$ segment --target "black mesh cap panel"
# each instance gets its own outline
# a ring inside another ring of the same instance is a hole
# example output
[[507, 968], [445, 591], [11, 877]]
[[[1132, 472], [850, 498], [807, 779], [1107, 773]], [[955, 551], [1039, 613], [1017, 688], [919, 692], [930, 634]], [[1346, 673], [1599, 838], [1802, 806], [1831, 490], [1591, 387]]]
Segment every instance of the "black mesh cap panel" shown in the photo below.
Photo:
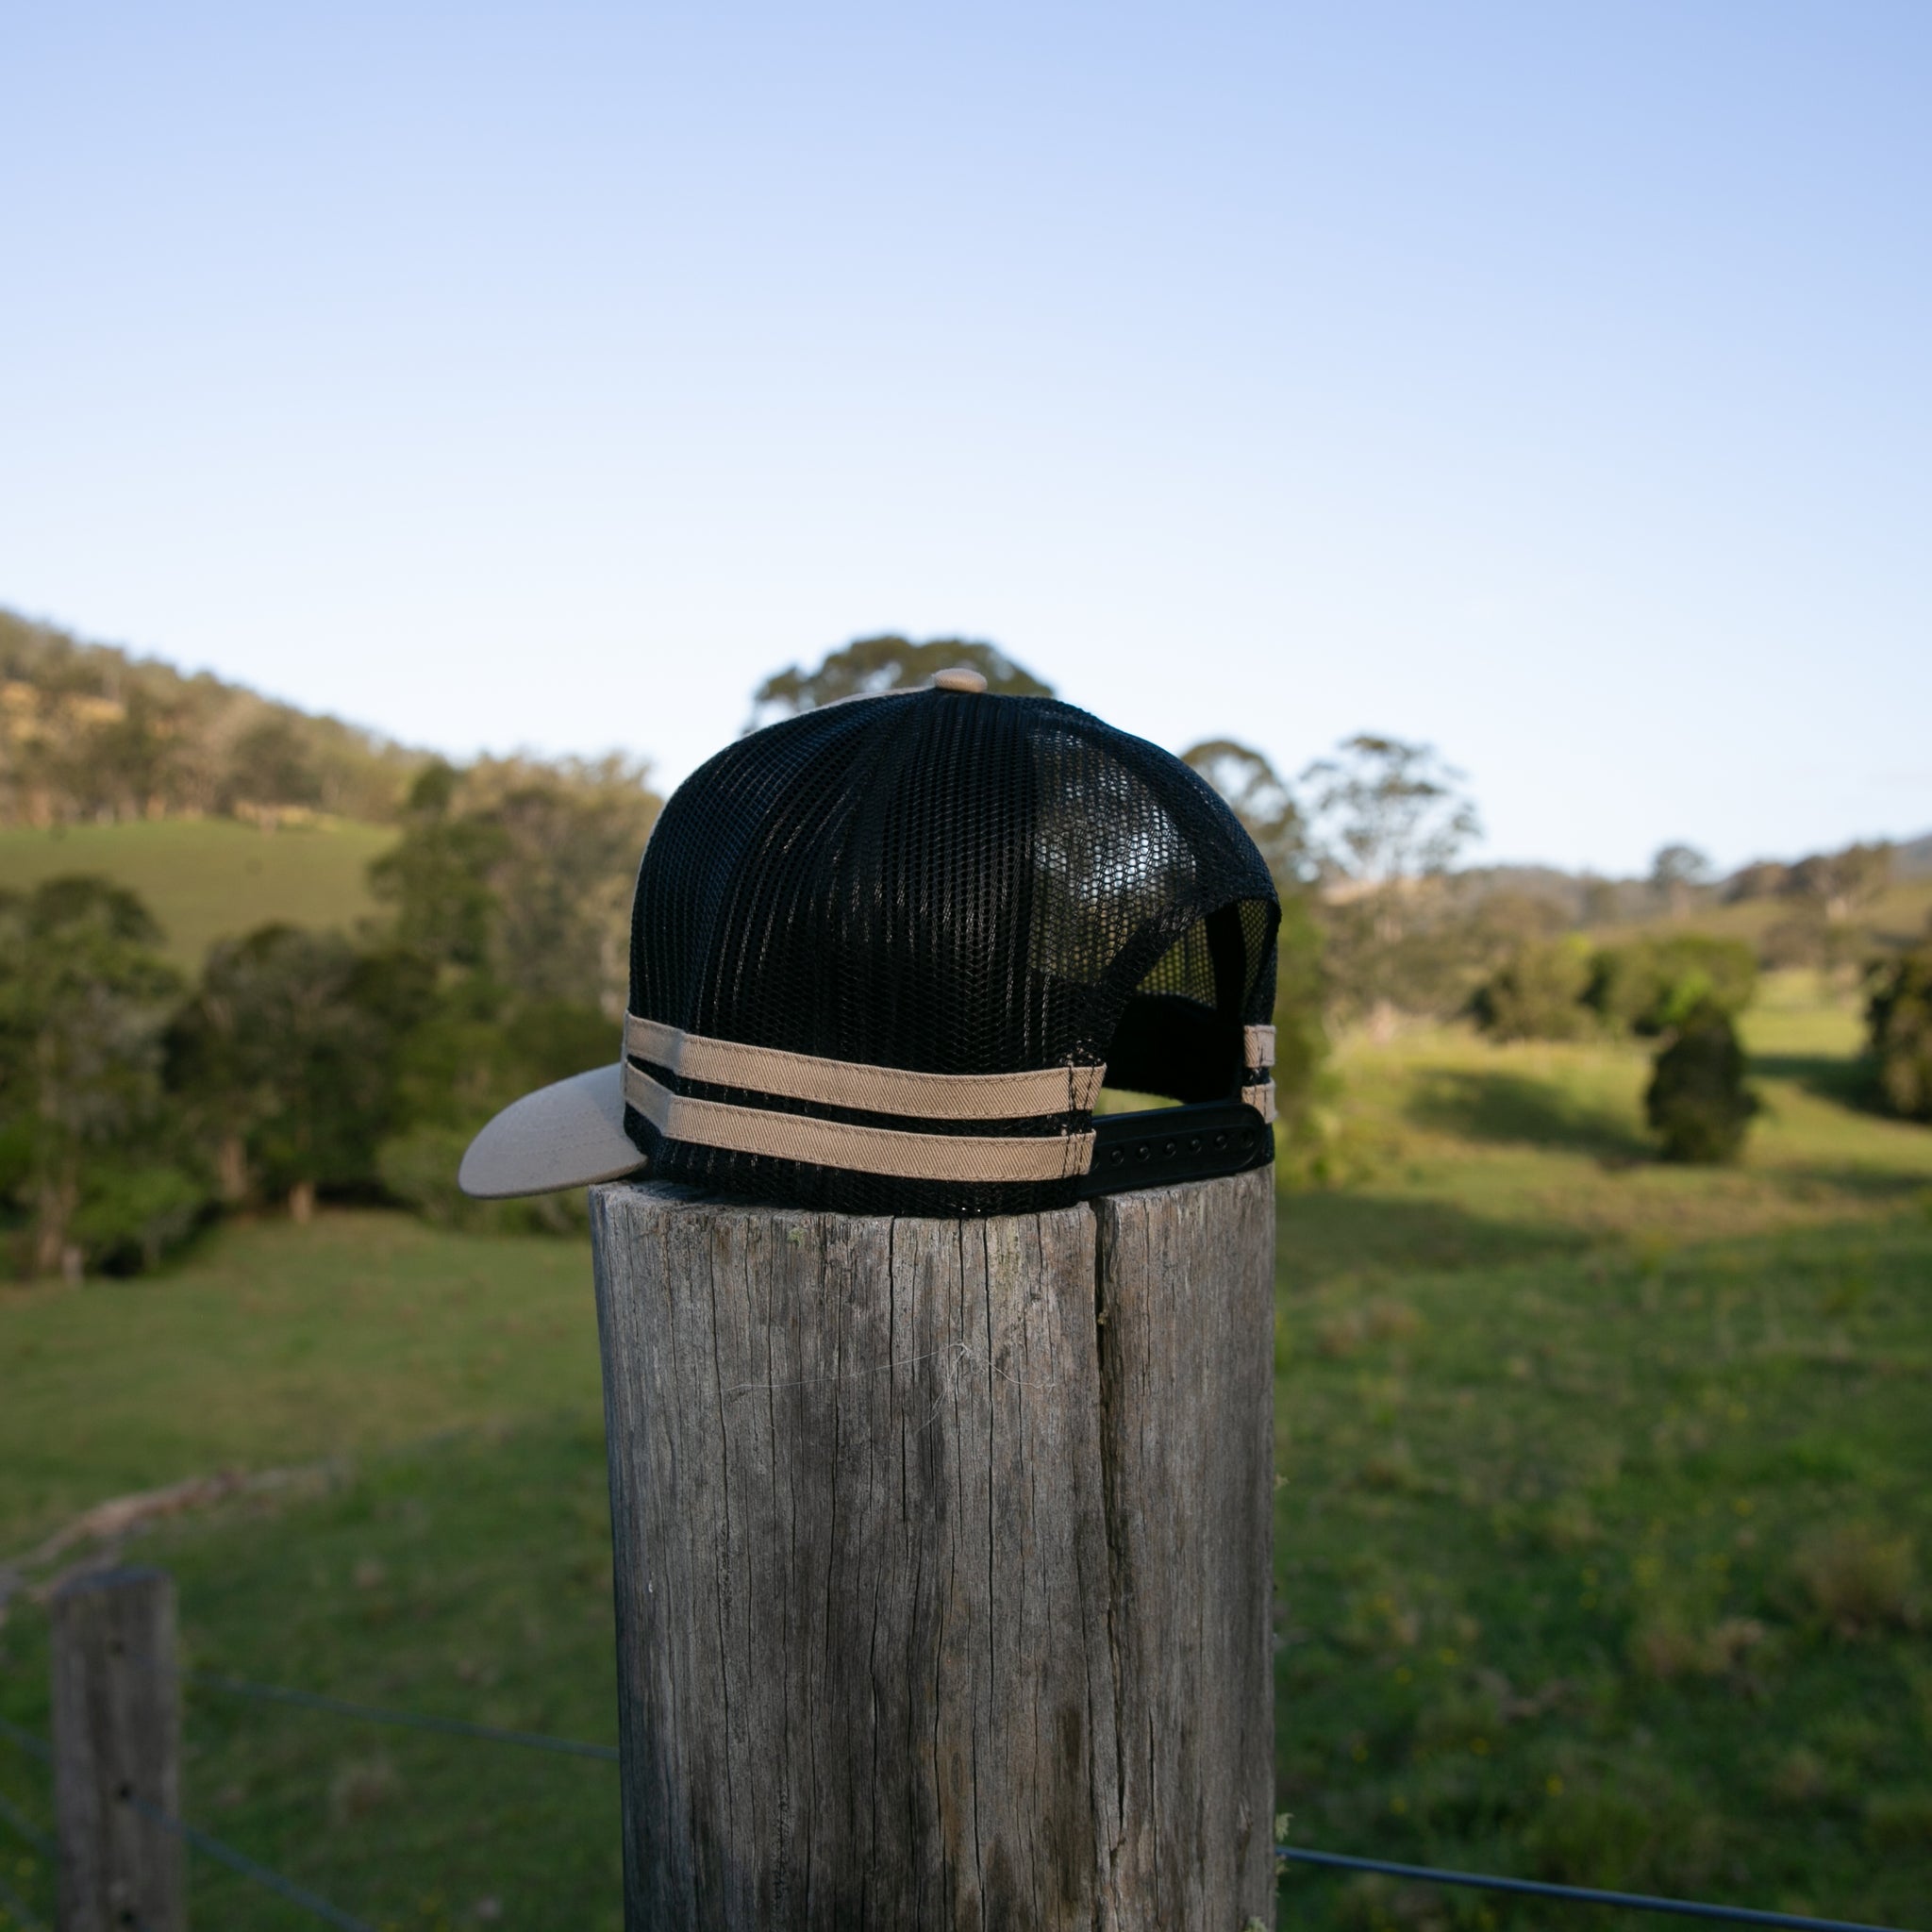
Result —
[[[1241, 1027], [1272, 1017], [1278, 902], [1262, 858], [1225, 804], [1201, 777], [1170, 755], [1058, 701], [932, 690], [843, 703], [770, 726], [729, 746], [691, 776], [662, 810], [641, 868], [633, 914], [630, 1006], [634, 1014], [705, 1038], [922, 1074], [981, 1074], [1108, 1064], [1108, 1084], [1193, 1100], [1237, 1095], [1243, 1075]], [[840, 1211], [943, 1215], [1024, 1211], [1072, 1202], [1074, 1180], [961, 1183], [874, 1175], [664, 1138], [633, 1109], [625, 1124], [660, 1177]], [[1036, 1135], [1085, 1131], [1091, 1116], [1068, 1113], [1017, 1122], [880, 1122], [927, 1132]], [[655, 1068], [659, 1084], [681, 1095], [771, 1108], [769, 1096], [707, 1088]], [[839, 1115], [791, 1099], [781, 1109]]]

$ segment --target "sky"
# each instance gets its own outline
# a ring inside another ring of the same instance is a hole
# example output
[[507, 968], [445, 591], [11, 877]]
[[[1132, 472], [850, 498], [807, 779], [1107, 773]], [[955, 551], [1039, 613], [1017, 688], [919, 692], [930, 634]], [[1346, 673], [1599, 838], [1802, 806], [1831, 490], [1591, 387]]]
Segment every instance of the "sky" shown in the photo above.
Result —
[[441, 749], [640, 754], [668, 786], [737, 733], [766, 674], [878, 631], [990, 639], [1088, 708], [1170, 747], [1232, 735], [1291, 774], [1360, 729], [1428, 741], [1466, 773], [1488, 832], [1476, 858], [1639, 872], [1660, 843], [1688, 839], [1725, 866], [1932, 824], [1932, 8], [1915, 0], [1133, 5], [525, 6], [16, 5], [4, 8], [7, 110], [0, 118], [0, 605]]

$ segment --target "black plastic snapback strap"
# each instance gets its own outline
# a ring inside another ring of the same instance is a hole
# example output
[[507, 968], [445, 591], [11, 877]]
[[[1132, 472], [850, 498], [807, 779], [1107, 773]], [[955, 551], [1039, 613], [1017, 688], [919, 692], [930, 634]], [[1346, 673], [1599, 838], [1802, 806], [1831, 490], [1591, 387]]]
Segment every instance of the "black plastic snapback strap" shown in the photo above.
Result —
[[1267, 1165], [1274, 1158], [1274, 1135], [1257, 1109], [1240, 1101], [1226, 1100], [1093, 1117], [1095, 1142], [1091, 1168], [1078, 1181], [1079, 1199], [1111, 1192], [1236, 1174]]

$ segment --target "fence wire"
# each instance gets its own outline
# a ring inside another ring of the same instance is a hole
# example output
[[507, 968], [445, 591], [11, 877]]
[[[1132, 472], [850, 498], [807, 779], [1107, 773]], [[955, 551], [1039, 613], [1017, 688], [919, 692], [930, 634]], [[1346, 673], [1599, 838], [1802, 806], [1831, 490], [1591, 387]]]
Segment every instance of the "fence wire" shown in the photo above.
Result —
[[609, 1762], [620, 1759], [617, 1748], [550, 1736], [371, 1707], [315, 1693], [271, 1686], [204, 1672], [182, 1672], [184, 1681], [200, 1688], [212, 1689], [239, 1696], [319, 1710], [366, 1722], [416, 1729]]
[[1553, 1884], [1546, 1882], [1463, 1873], [1276, 1845], [1276, 1857], [1285, 1861], [1407, 1877], [1435, 1883], [1696, 1918], [1790, 1928], [1790, 1932], [1895, 1932], [1890, 1928], [1838, 1920]]
[[125, 1801], [131, 1808], [156, 1825], [184, 1840], [188, 1844], [343, 1932], [376, 1932], [376, 1928], [351, 1915], [197, 1827], [169, 1814], [136, 1794], [129, 1794]]
[[[1285, 1863], [1374, 1874], [1449, 1886], [1719, 1922], [1785, 1928], [1787, 1932], [1903, 1932], [1864, 1923], [1549, 1883], [1375, 1859], [1277, 1844], [1274, 1857]], [[620, 1760], [616, 1747], [365, 1705], [317, 1693], [198, 1671], [182, 1672], [182, 1680], [202, 1689], [373, 1723], [608, 1762]], [[375, 1932], [372, 1927], [185, 1821], [173, 1818], [136, 1796], [127, 1800], [137, 1811], [207, 1855], [344, 1932]], [[23, 1813], [0, 1797], [0, 1817], [51, 1857], [54, 1848]], [[42, 1761], [52, 1761], [50, 1747], [32, 1734], [0, 1718], [0, 1734]], [[45, 1932], [40, 1922], [0, 1886], [0, 1901], [29, 1932]]]

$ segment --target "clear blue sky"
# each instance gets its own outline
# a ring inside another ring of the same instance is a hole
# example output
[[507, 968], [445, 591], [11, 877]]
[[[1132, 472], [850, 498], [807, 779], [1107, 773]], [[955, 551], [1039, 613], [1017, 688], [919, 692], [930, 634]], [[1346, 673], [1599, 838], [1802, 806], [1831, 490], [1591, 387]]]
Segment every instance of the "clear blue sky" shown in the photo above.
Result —
[[766, 672], [877, 629], [988, 636], [1102, 714], [1169, 745], [1232, 733], [1292, 771], [1356, 728], [1430, 739], [1469, 772], [1491, 833], [1484, 856], [1635, 870], [1663, 840], [1689, 838], [1725, 862], [1932, 825], [1932, 15], [1924, 0], [1546, 5], [762, 7], [91, 6], [9, 8], [0, 133], [0, 602], [440, 747], [641, 752], [673, 780], [734, 733]]

